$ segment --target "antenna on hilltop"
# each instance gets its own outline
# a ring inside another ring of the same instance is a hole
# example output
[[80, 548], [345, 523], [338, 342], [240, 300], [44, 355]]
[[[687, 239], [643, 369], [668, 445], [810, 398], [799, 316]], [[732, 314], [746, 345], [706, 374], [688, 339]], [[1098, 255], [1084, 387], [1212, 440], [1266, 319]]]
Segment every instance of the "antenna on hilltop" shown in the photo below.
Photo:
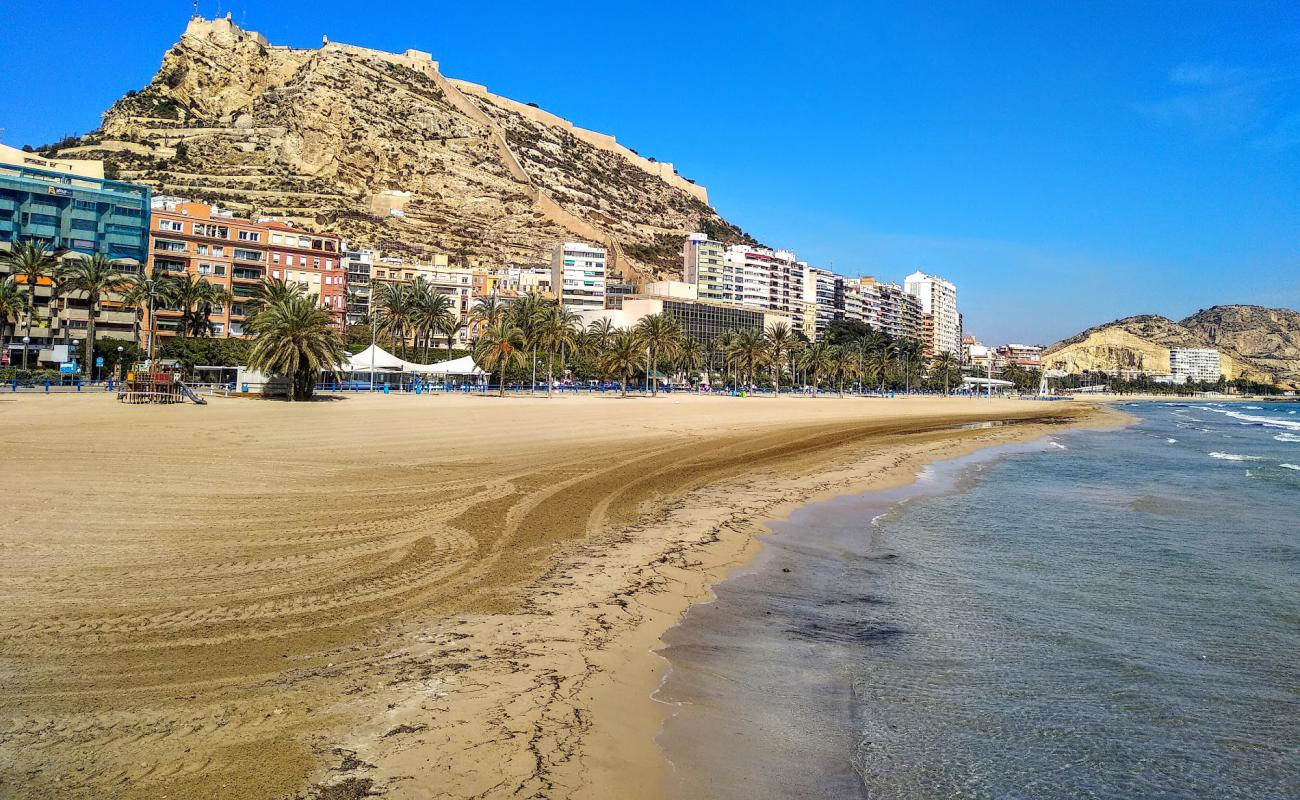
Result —
[[198, 0], [193, 0], [193, 7], [194, 11], [193, 13], [193, 17], [199, 17], [199, 5]]

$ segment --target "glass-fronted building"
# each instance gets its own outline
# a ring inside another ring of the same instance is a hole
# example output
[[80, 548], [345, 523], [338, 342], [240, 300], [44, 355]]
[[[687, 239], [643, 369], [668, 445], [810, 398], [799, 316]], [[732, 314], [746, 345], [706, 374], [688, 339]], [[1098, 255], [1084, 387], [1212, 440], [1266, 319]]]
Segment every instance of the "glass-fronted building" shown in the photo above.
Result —
[[[151, 189], [145, 186], [104, 179], [102, 162], [51, 159], [0, 145], [0, 252], [8, 251], [21, 242], [35, 242], [68, 259], [76, 254], [100, 254], [118, 261], [124, 271], [139, 270], [147, 257]], [[29, 335], [25, 318], [8, 327], [9, 334], [0, 346], [0, 364], [21, 364], [25, 350], [29, 366], [56, 363], [75, 356], [77, 342], [83, 345], [90, 311], [78, 296], [57, 296], [50, 281], [42, 277], [35, 288], [35, 302]], [[131, 338], [135, 314], [115, 307], [108, 297], [97, 319], [97, 337]], [[10, 269], [0, 261], [0, 280], [9, 275]], [[31, 339], [24, 348], [23, 337]]]

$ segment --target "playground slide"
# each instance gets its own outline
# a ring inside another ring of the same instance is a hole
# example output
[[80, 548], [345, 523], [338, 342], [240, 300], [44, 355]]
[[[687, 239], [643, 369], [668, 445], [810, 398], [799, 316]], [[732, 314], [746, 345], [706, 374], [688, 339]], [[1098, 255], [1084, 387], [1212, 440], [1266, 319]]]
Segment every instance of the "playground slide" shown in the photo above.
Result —
[[188, 386], [184, 384], [179, 384], [180, 390], [185, 397], [197, 405], [207, 405], [207, 400], [196, 393]]

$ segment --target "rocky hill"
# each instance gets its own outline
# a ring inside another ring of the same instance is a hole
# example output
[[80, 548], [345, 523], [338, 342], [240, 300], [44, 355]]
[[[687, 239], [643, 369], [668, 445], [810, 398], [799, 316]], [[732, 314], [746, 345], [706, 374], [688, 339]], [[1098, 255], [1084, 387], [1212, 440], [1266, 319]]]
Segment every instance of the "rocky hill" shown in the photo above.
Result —
[[672, 275], [680, 270], [681, 236], [698, 229], [729, 242], [752, 241], [708, 206], [707, 191], [677, 174], [671, 165], [639, 156], [609, 136], [587, 131], [535, 107], [495, 96], [484, 87], [445, 78], [430, 55], [413, 50], [399, 55], [325, 41], [318, 50], [275, 46], [225, 19], [193, 19], [148, 86], [121, 99], [104, 114], [102, 128], [57, 150], [59, 157], [104, 158], [122, 179], [148, 183], [159, 193], [219, 202], [240, 214], [279, 217], [341, 234], [356, 246], [379, 248], [389, 255], [422, 256], [445, 252], [462, 264], [548, 263], [550, 249], [561, 238], [595, 240], [611, 248], [612, 269], [636, 277]]
[[1300, 311], [1245, 305], [1224, 305], [1197, 312], [1178, 323], [1184, 328], [1194, 333], [1215, 347], [1225, 348], [1239, 354], [1245, 359], [1274, 373], [1283, 382], [1300, 385]]
[[[1048, 369], [1062, 369], [1068, 372], [1099, 371], [1114, 373], [1128, 369], [1167, 374], [1170, 370], [1169, 349], [1174, 348], [1217, 348], [1220, 352], [1222, 372], [1231, 380], [1242, 377], [1252, 380], [1270, 383], [1282, 379], [1286, 373], [1254, 360], [1241, 353], [1229, 339], [1211, 340], [1198, 328], [1187, 326], [1157, 315], [1139, 315], [1093, 327], [1049, 347], [1042, 358]], [[1291, 371], [1300, 368], [1300, 360], [1289, 363]]]

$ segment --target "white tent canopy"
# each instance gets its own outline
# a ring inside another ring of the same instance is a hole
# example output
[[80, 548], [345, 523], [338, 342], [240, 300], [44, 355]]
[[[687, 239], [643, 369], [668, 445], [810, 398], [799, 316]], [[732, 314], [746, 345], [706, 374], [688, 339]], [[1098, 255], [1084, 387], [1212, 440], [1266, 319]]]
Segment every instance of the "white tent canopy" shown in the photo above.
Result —
[[419, 367], [419, 371], [425, 374], [457, 376], [469, 375], [480, 376], [486, 373], [476, 365], [470, 355], [459, 358], [430, 365], [412, 365]]
[[374, 344], [359, 353], [348, 358], [347, 363], [347, 369], [351, 371], [404, 371], [405, 362]]
[[434, 364], [420, 364], [403, 360], [374, 345], [347, 359], [346, 370], [354, 372], [395, 372], [428, 375], [484, 375], [483, 371], [474, 364], [472, 357], [468, 356]]

